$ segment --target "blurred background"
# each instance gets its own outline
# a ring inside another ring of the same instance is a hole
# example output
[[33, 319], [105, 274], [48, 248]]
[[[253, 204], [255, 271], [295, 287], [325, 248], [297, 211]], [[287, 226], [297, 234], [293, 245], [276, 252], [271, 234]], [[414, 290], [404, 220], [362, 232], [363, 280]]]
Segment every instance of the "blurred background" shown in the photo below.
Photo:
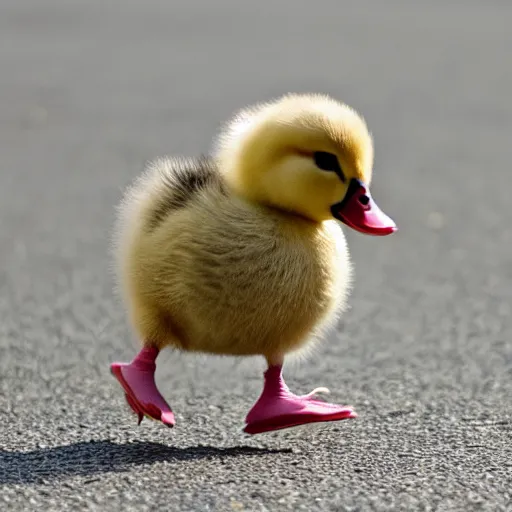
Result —
[[[511, 184], [512, 68], [510, 64], [512, 4], [506, 0], [358, 1], [277, 2], [124, 1], [3, 0], [0, 6], [0, 380], [0, 495], [14, 507], [104, 506], [140, 510], [159, 505], [176, 510], [302, 510], [424, 510], [436, 504], [443, 510], [485, 509], [505, 511], [511, 500], [512, 330]], [[335, 334], [310, 359], [286, 367], [290, 385], [305, 392], [320, 384], [330, 387], [334, 400], [353, 404], [361, 415], [358, 421], [247, 439], [241, 432], [245, 415], [260, 390], [263, 361], [163, 354], [158, 371], [160, 386], [177, 414], [178, 425], [172, 432], [145, 420], [138, 430], [107, 367], [112, 360], [132, 358], [137, 344], [113, 287], [109, 248], [116, 205], [125, 186], [157, 155], [206, 153], [220, 124], [241, 106], [289, 92], [327, 92], [363, 113], [375, 138], [376, 158], [372, 192], [377, 202], [401, 228], [392, 238], [373, 238], [347, 232], [357, 274], [351, 307]]]

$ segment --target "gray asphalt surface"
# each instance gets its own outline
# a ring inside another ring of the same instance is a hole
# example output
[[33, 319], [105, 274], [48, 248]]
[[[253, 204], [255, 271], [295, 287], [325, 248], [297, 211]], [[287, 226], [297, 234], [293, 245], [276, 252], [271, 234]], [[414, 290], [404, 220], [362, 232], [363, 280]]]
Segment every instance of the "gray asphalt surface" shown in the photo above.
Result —
[[[337, 510], [512, 510], [512, 239], [511, 188], [512, 68], [510, 64], [512, 4], [507, 1], [329, 1], [235, 2], [102, 1], [2, 1], [0, 7], [0, 510], [332, 511]], [[248, 437], [242, 431], [244, 417], [261, 390], [263, 361], [162, 354], [157, 378], [179, 421], [173, 431], [145, 419], [139, 429], [107, 367], [112, 360], [132, 358], [137, 346], [113, 287], [108, 250], [115, 206], [123, 190], [148, 159], [168, 153], [195, 154], [206, 152], [218, 125], [240, 106], [289, 91], [325, 91], [353, 105], [365, 114], [376, 140], [375, 199], [402, 228], [397, 235], [383, 239], [347, 233], [357, 272], [351, 310], [343, 319], [337, 335], [325, 342], [312, 359], [287, 365], [287, 383], [298, 393], [328, 385], [333, 401], [353, 404], [361, 416], [357, 420]]]

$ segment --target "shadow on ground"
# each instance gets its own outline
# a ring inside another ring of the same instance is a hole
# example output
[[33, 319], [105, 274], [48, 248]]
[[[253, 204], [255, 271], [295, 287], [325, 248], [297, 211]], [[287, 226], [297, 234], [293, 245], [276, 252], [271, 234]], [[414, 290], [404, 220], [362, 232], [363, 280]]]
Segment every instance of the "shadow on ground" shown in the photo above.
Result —
[[222, 459], [231, 457], [255, 456], [276, 453], [289, 453], [291, 450], [272, 450], [249, 447], [216, 448], [207, 446], [180, 448], [171, 447], [158, 443], [142, 442], [119, 444], [108, 441], [91, 441], [25, 452], [0, 451], [0, 485], [16, 484], [44, 483], [50, 480], [75, 476], [93, 476], [98, 474], [127, 471], [134, 466], [164, 461], [191, 461], [199, 459]]

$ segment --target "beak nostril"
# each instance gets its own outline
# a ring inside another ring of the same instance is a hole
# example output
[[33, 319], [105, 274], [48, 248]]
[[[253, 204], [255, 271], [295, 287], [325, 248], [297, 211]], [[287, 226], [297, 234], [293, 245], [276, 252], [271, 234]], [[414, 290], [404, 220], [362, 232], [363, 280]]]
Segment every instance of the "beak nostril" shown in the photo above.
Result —
[[369, 204], [370, 200], [368, 196], [363, 194], [364, 195], [359, 196], [358, 200], [362, 205], [366, 206]]

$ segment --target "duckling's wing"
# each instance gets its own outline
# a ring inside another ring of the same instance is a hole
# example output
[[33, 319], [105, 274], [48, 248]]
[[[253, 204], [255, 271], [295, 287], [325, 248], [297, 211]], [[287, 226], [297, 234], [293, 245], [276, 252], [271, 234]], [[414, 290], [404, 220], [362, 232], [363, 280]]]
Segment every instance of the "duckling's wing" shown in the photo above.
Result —
[[174, 211], [186, 207], [190, 202], [200, 191], [208, 188], [223, 189], [223, 184], [221, 176], [215, 163], [212, 159], [207, 157], [191, 158], [174, 157], [155, 160], [148, 165], [146, 172], [146, 178], [152, 186], [150, 192], [153, 197], [150, 210], [146, 212], [146, 221], [148, 230], [153, 230], [158, 227], [163, 220]]

